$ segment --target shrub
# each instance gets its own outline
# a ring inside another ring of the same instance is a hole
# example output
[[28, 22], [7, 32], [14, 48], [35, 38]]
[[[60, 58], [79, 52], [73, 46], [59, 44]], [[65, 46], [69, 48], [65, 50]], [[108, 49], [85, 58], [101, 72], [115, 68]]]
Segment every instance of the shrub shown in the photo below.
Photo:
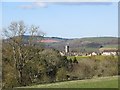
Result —
[[101, 61], [100, 62], [98, 68], [98, 70], [97, 75], [100, 76], [110, 76], [117, 75], [118, 71], [117, 61], [109, 60], [103, 60]]
[[116, 57], [110, 56], [111, 57], [106, 56], [108, 57], [97, 58], [99, 57], [92, 57], [88, 59], [86, 59], [80, 60], [78, 64], [73, 64], [73, 69], [70, 73], [72, 74], [69, 74], [73, 77], [74, 75], [74, 77], [78, 77], [78, 79], [82, 79], [95, 77], [98, 76], [98, 77], [103, 76], [110, 76], [117, 75], [118, 73], [118, 61]]
[[67, 72], [65, 68], [63, 67], [61, 68], [59, 68], [56, 75], [56, 81], [62, 81], [67, 80]]
[[10, 64], [6, 63], [7, 67], [4, 66], [4, 61], [3, 63], [3, 67], [2, 71], [3, 69], [2, 73], [3, 71], [2, 75], [3, 73], [2, 77], [3, 75], [2, 80], [2, 88], [4, 89], [9, 88], [13, 88], [15, 86], [20, 86], [17, 80], [17, 75], [14, 69]]
[[79, 61], [79, 63], [73, 66], [74, 70], [73, 68], [72, 75], [76, 76], [80, 79], [90, 78], [93, 77], [94, 73], [94, 64], [95, 64], [93, 60], [86, 60], [88, 59]]

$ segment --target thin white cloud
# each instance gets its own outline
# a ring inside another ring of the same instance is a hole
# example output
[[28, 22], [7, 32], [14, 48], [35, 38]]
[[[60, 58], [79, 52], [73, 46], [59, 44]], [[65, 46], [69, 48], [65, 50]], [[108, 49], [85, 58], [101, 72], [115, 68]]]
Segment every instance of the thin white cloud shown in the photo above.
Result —
[[34, 5], [38, 7], [43, 7], [43, 8], [47, 7], [47, 3], [41, 2], [35, 2]]
[[118, 2], [120, 0], [37, 0], [35, 1], [44, 2]]
[[18, 7], [21, 7], [19, 8], [26, 9], [32, 9], [34, 7], [31, 5], [22, 5]]
[[32, 2], [32, 4], [27, 5], [23, 5], [19, 6], [20, 8], [24, 9], [28, 9], [41, 8], [46, 8], [47, 7], [47, 3], [41, 2]]
[[58, 3], [58, 2], [54, 4], [56, 4], [69, 5], [112, 5], [114, 3], [112, 2], [60, 2]]
[[23, 5], [19, 7], [23, 9], [27, 9], [40, 8], [44, 8], [48, 7], [48, 3], [49, 5], [52, 4], [65, 5], [111, 5], [114, 3], [111, 1], [117, 1], [115, 0], [83, 0], [85, 1], [81, 0], [73, 0], [75, 1], [71, 0], [60, 0], [62, 1], [58, 0], [44, 0], [44, 3], [43, 0], [35, 0], [34, 2], [30, 2], [33, 4], [27, 5]]
[[1, 2], [119, 2], [120, 0], [1, 0]]

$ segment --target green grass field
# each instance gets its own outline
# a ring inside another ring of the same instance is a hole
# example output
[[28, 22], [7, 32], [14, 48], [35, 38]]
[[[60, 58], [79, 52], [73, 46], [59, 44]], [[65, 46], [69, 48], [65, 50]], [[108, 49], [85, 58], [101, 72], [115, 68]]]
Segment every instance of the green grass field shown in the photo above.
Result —
[[[111, 58], [109, 59], [113, 58], [114, 60], [119, 58], [117, 57], [119, 56], [113, 56], [115, 57], [111, 56], [104, 56], [98, 55], [96, 56], [91, 57], [93, 58], [99, 60], [104, 60], [108, 58]], [[76, 56], [76, 59], [79, 61], [79, 60], [90, 59], [92, 58], [90, 57], [92, 56]], [[69, 56], [66, 58], [70, 59], [71, 57], [72, 61], [75, 56]]]
[[[76, 56], [76, 59], [78, 60], [90, 58], [87, 56]], [[71, 58], [72, 60], [75, 56], [69, 56], [66, 58], [70, 59]]]
[[70, 81], [60, 82], [48, 84], [44, 84], [31, 86], [23, 87], [26, 88], [118, 88], [118, 77], [116, 76], [112, 76], [114, 77], [105, 77], [90, 79], [84, 80], [80, 80]]

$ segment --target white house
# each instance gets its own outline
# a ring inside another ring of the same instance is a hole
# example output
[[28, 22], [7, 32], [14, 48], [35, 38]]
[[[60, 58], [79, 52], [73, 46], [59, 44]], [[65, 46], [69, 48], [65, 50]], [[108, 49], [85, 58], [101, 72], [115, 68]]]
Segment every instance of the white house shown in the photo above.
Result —
[[96, 56], [98, 54], [95, 52], [93, 52], [87, 55], [88, 56]]
[[103, 55], [110, 55], [108, 56], [113, 55], [114, 55], [114, 56], [118, 54], [119, 50], [118, 52], [118, 49], [114, 48], [103, 48], [99, 49], [99, 50], [102, 56]]
[[61, 52], [60, 53], [61, 56], [65, 56], [65, 54]]

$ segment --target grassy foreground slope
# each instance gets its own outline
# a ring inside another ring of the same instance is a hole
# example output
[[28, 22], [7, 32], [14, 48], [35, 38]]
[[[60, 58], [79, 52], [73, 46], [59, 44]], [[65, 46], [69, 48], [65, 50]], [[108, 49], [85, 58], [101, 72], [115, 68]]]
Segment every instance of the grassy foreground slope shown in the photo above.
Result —
[[68, 81], [55, 83], [47, 84], [37, 85], [25, 87], [28, 88], [118, 88], [118, 77], [116, 76], [113, 77], [106, 77], [96, 78], [92, 79], [82, 80]]

